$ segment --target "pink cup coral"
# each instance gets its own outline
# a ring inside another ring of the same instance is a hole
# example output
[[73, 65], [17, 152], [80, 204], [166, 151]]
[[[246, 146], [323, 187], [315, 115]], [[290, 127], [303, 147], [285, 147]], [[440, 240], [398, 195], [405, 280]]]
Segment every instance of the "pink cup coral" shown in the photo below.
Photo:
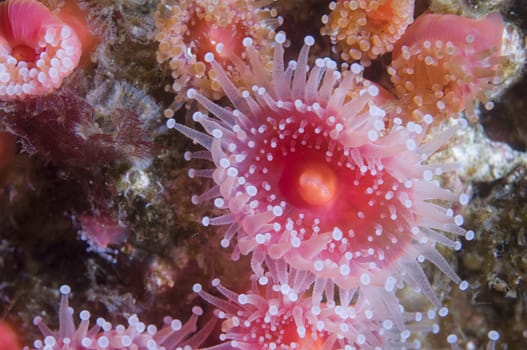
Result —
[[61, 86], [63, 79], [69, 75], [77, 66], [82, 52], [80, 41], [72, 28], [64, 23], [40, 2], [33, 0], [9, 0], [0, 4], [0, 100], [21, 99], [28, 96], [43, 95], [50, 93]]
[[42, 318], [38, 316], [34, 318], [34, 324], [38, 326], [44, 338], [35, 341], [32, 348], [26, 346], [23, 350], [121, 350], [125, 349], [146, 350], [172, 350], [181, 349], [190, 350], [197, 349], [200, 344], [204, 342], [214, 326], [214, 320], [209, 321], [197, 332], [196, 321], [203, 311], [198, 307], [194, 307], [193, 314], [186, 323], [169, 318], [165, 318], [165, 326], [160, 329], [153, 325], [147, 325], [139, 320], [136, 314], [128, 318], [128, 325], [113, 325], [102, 318], [98, 318], [95, 325], [90, 328], [90, 312], [86, 310], [79, 312], [80, 324], [75, 326], [73, 315], [73, 309], [68, 306], [70, 290], [70, 286], [64, 285], [60, 287], [61, 299], [59, 309], [59, 329], [55, 331], [50, 329], [43, 323]]
[[408, 111], [408, 116], [420, 122], [424, 114], [431, 114], [438, 121], [462, 111], [471, 117], [475, 117], [474, 104], [475, 99], [487, 104], [498, 89], [503, 76], [503, 65], [508, 60], [501, 55], [504, 25], [500, 14], [491, 14], [481, 19], [471, 19], [454, 15], [426, 14], [417, 18], [397, 44], [393, 52], [393, 60], [388, 71], [395, 86], [396, 93]]
[[159, 48], [157, 52], [157, 61], [161, 63], [168, 62], [174, 81], [171, 88], [176, 94], [176, 101], [167, 112], [170, 116], [182, 103], [188, 88], [195, 88], [208, 97], [214, 99], [219, 99], [223, 94], [215, 73], [205, 59], [205, 53], [214, 52], [218, 61], [226, 68], [231, 63], [230, 59], [243, 53], [242, 39], [249, 35], [261, 48], [263, 56], [268, 55], [269, 48], [275, 33], [274, 29], [282, 20], [276, 17], [276, 11], [264, 7], [274, 1], [237, 0], [221, 1], [203, 0], [175, 1], [161, 1], [156, 16], [156, 25], [158, 29], [156, 39], [159, 43]]
[[[388, 330], [384, 328], [380, 320], [375, 319], [371, 311], [357, 304], [351, 304], [352, 294], [341, 294], [343, 304], [327, 303], [315, 304], [308, 294], [313, 278], [309, 273], [288, 268], [284, 261], [267, 260], [269, 271], [259, 278], [253, 276], [252, 287], [245, 293], [239, 294], [226, 288], [216, 279], [212, 284], [226, 299], [219, 298], [204, 291], [199, 284], [194, 285], [194, 291], [217, 308], [216, 314], [222, 321], [222, 333], [219, 338], [223, 346], [217, 349], [230, 348], [247, 350], [290, 349], [304, 350], [361, 349], [374, 349], [388, 344]], [[391, 329], [390, 323], [385, 321], [384, 326]]]
[[322, 28], [321, 33], [330, 37], [332, 42], [341, 53], [342, 59], [347, 61], [360, 60], [362, 64], [367, 64], [372, 60], [385, 53], [392, 51], [395, 43], [402, 35], [413, 20], [414, 0], [339, 0], [330, 2], [330, 14], [323, 16], [322, 21], [326, 25]]
[[285, 66], [283, 56], [284, 34], [278, 33], [276, 39], [272, 78], [263, 71], [256, 51], [249, 44], [246, 51], [252, 65], [238, 69], [252, 71], [253, 80], [243, 83], [253, 89], [239, 91], [220, 66], [212, 59], [211, 64], [218, 73], [218, 80], [234, 106], [234, 110], [216, 104], [192, 89], [188, 96], [194, 98], [215, 116], [208, 116], [197, 111], [193, 117], [207, 132], [203, 133], [169, 120], [167, 124], [207, 148], [208, 152], [186, 153], [186, 159], [202, 158], [214, 161], [214, 169], [191, 170], [189, 175], [211, 177], [217, 185], [191, 200], [196, 204], [212, 198], [217, 207], [230, 210], [227, 214], [216, 218], [203, 217], [203, 225], [230, 225], [221, 244], [226, 248], [236, 236], [234, 255], [252, 253], [252, 266], [257, 275], [263, 274], [261, 264], [268, 255], [273, 259], [283, 259], [294, 268], [314, 273], [321, 284], [329, 281], [345, 289], [375, 287], [393, 294], [403, 279], [421, 289], [439, 308], [439, 304], [418, 262], [430, 260], [456, 282], [461, 281], [435, 247], [436, 242], [457, 249], [461, 245], [442, 234], [463, 235], [466, 231], [460, 227], [464, 218], [433, 201], [452, 202], [457, 199], [453, 193], [438, 186], [433, 180], [433, 176], [449, 169], [448, 165], [424, 165], [423, 161], [448, 139], [448, 133], [437, 137], [428, 144], [420, 144], [424, 129], [413, 122], [403, 127], [400, 119], [391, 117], [395, 121], [392, 130], [385, 129], [386, 111], [375, 102], [380, 90], [361, 76], [362, 67], [355, 63], [346, 74], [337, 73], [335, 62], [328, 59], [317, 59], [311, 71], [307, 65], [309, 47], [315, 43], [312, 37], [307, 37], [297, 60]]

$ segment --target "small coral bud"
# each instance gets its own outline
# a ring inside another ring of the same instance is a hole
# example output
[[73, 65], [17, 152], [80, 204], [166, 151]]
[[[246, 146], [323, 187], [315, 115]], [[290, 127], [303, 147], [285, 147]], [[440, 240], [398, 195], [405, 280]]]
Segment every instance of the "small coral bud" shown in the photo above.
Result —
[[81, 233], [82, 238], [89, 240], [101, 248], [106, 248], [111, 244], [118, 244], [122, 242], [125, 237], [126, 229], [121, 225], [111, 215], [84, 215], [79, 218], [82, 226]]

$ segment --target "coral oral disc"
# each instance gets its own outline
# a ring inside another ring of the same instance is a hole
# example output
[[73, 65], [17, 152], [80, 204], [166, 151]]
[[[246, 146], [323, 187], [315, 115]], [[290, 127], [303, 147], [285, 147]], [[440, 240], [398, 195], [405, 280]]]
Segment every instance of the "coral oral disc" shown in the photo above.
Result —
[[[189, 53], [196, 56], [197, 61], [205, 62], [205, 55], [212, 51], [218, 58], [227, 57], [233, 54], [238, 56], [242, 54], [243, 48], [242, 41], [245, 36], [245, 30], [240, 23], [224, 26], [208, 23], [203, 20], [197, 20], [189, 24], [188, 29], [183, 39], [190, 43], [190, 48]], [[229, 63], [228, 59], [224, 64]]]

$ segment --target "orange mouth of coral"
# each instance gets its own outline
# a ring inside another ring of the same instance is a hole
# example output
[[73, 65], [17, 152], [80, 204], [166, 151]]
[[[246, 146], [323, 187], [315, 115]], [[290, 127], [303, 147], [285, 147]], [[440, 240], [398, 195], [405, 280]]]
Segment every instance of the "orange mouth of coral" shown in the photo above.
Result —
[[279, 184], [281, 191], [288, 200], [298, 207], [303, 208], [327, 208], [336, 198], [338, 187], [338, 181], [337, 176], [333, 169], [327, 163], [324, 158], [317, 157], [312, 154], [290, 154], [285, 160], [285, 166], [280, 179]]
[[392, 6], [392, 0], [387, 0], [375, 10], [367, 14], [368, 19], [368, 23], [377, 26], [383, 26], [390, 22], [393, 19], [394, 13]]
[[18, 60], [16, 61], [31, 62], [35, 62], [38, 56], [37, 52], [32, 48], [26, 45], [22, 44], [21, 44], [12, 48], [11, 53], [12, 56]]
[[326, 163], [314, 163], [312, 164], [308, 164], [301, 172], [297, 181], [297, 190], [301, 198], [311, 205], [318, 206], [325, 205], [331, 202], [335, 197], [337, 186], [337, 180], [334, 172]]

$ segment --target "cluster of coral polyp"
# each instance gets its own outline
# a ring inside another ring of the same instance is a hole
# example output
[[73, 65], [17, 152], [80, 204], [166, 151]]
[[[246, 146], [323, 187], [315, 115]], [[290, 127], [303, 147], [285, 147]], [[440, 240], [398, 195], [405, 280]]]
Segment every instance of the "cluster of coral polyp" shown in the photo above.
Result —
[[329, 15], [324, 15], [322, 21], [325, 25], [322, 30], [322, 34], [329, 36], [332, 42], [340, 53], [343, 60], [359, 60], [364, 64], [368, 64], [373, 60], [385, 53], [393, 50], [394, 45], [403, 34], [408, 26], [413, 21], [414, 7], [414, 0], [389, 0], [369, 1], [343, 0], [330, 3], [329, 7], [331, 11]]
[[[234, 245], [233, 258], [250, 253], [255, 279], [280, 290], [296, 289], [287, 282], [302, 281], [301, 293], [295, 292], [294, 299], [297, 307], [279, 302], [273, 307], [261, 307], [261, 323], [224, 333], [223, 340], [230, 340], [233, 347], [250, 349], [253, 341], [263, 348], [294, 348], [307, 338], [328, 349], [356, 346], [366, 349], [391, 344], [394, 331], [398, 343], [408, 340], [407, 318], [395, 294], [405, 283], [423, 292], [437, 309], [441, 307], [419, 263], [430, 260], [458, 284], [460, 280], [436, 248], [437, 243], [457, 249], [460, 243], [447, 237], [465, 235], [462, 217], [436, 202], [453, 203], [457, 196], [438, 186], [433, 177], [449, 167], [425, 165], [423, 161], [449, 138], [444, 134], [427, 143], [423, 142], [426, 129], [433, 119], [429, 114], [422, 125], [412, 122], [405, 123], [396, 115], [389, 115], [378, 101], [392, 102], [378, 98], [381, 88], [363, 78], [361, 65], [352, 64], [349, 71], [339, 72], [333, 60], [318, 58], [311, 69], [307, 65], [310, 46], [314, 44], [313, 37], [307, 37], [296, 61], [285, 64], [282, 44], [286, 41], [283, 32], [276, 34], [272, 73], [254, 76], [242, 86], [252, 86], [251, 90], [238, 90], [221, 66], [212, 58], [210, 63], [217, 73], [218, 80], [234, 107], [228, 108], [215, 104], [194, 89], [188, 90], [188, 97], [195, 99], [214, 116], [195, 111], [193, 119], [202, 125], [206, 134], [169, 120], [168, 124], [206, 148], [215, 167], [209, 171], [192, 170], [190, 175], [210, 177], [216, 184], [204, 193], [192, 198], [196, 204], [213, 198], [216, 207], [229, 210], [227, 214], [202, 220], [203, 225], [229, 225], [221, 244], [225, 247]], [[213, 299], [198, 287], [197, 292], [217, 306], [223, 306], [228, 322], [223, 325], [234, 322], [245, 325], [235, 307]], [[340, 326], [330, 327], [332, 319], [349, 308], [362, 315]], [[288, 267], [300, 273], [284, 281], [268, 278], [267, 271], [276, 264], [274, 275], [286, 275]], [[254, 72], [262, 65], [253, 46], [246, 45], [251, 68]], [[244, 305], [258, 302], [224, 291], [231, 301]], [[372, 325], [365, 330], [354, 323], [362, 318], [367, 318]], [[339, 289], [341, 306], [335, 308], [334, 289]], [[202, 151], [186, 154], [189, 159], [203, 157]], [[393, 126], [388, 129], [384, 120], [393, 120]], [[320, 305], [321, 300], [327, 301], [333, 308]], [[247, 295], [259, 293], [256, 285]], [[295, 334], [294, 341], [282, 332]], [[267, 334], [261, 328], [275, 330]], [[350, 303], [356, 297], [360, 304]]]
[[165, 325], [160, 329], [153, 325], [148, 325], [140, 321], [136, 314], [127, 318], [128, 325], [118, 324], [114, 325], [102, 318], [97, 318], [95, 325], [90, 326], [91, 313], [87, 310], [82, 310], [78, 316], [80, 323], [76, 327], [74, 319], [74, 311], [69, 305], [69, 295], [71, 291], [68, 285], [60, 286], [61, 299], [59, 309], [59, 328], [55, 331], [48, 328], [39, 316], [35, 317], [33, 323], [38, 326], [44, 338], [40, 340], [36, 340], [31, 348], [26, 346], [23, 350], [92, 350], [113, 350], [130, 349], [145, 350], [194, 349], [202, 343], [214, 325], [214, 320], [209, 321], [207, 325], [196, 332], [198, 317], [204, 312], [198, 307], [194, 307], [192, 316], [184, 324], [179, 320], [167, 317], [164, 321]]
[[[201, 225], [218, 227], [217, 244], [232, 251], [232, 261], [248, 255], [252, 272], [241, 291], [229, 289], [218, 279], [212, 279], [213, 291], [196, 282], [192, 291], [215, 310], [209, 313], [196, 306], [186, 324], [167, 318], [162, 328], [143, 323], [133, 314], [126, 324], [113, 325], [100, 317], [90, 329], [90, 312], [81, 311], [77, 327], [68, 301], [70, 287], [62, 285], [58, 331], [50, 330], [39, 316], [34, 319], [44, 338], [33, 343], [33, 350], [129, 349], [140, 350], [189, 350], [210, 345], [209, 349], [330, 350], [420, 348], [425, 335], [440, 331], [435, 317], [449, 314], [423, 270], [422, 263], [429, 261], [464, 291], [467, 287], [440, 252], [440, 247], [460, 250], [460, 238], [473, 239], [474, 232], [463, 229], [463, 217], [455, 211], [469, 199], [440, 186], [440, 177], [458, 165], [433, 163], [430, 157], [467, 123], [456, 114], [465, 111], [472, 116], [474, 100], [487, 101], [505, 77], [507, 60], [502, 51], [503, 20], [495, 13], [479, 20], [444, 14], [423, 14], [413, 21], [413, 1], [339, 1], [330, 3], [331, 14], [323, 17], [323, 34], [330, 35], [344, 63], [325, 57], [310, 57], [310, 51], [316, 40], [307, 34], [295, 60], [285, 61], [286, 34], [274, 30], [282, 22], [275, 9], [268, 8], [272, 1], [222, 0], [167, 1], [161, 1], [151, 21], [157, 23], [157, 62], [169, 66], [176, 101], [167, 106], [165, 132], [172, 128], [206, 149], [185, 152], [185, 158], [211, 161], [213, 167], [189, 170], [189, 176], [211, 179], [211, 187], [190, 199], [197, 205], [211, 200], [222, 215], [201, 217]], [[97, 160], [134, 159], [148, 153], [138, 115], [117, 107], [101, 126], [91, 119], [95, 112], [85, 97], [58, 92], [53, 95], [25, 100], [24, 86], [5, 87], [7, 94], [22, 92], [19, 103], [8, 102], [12, 113], [3, 121], [27, 147], [32, 145], [42, 158], [71, 169], [100, 170]], [[84, 233], [101, 246], [120, 241], [127, 228], [101, 207], [80, 217]], [[43, 54], [27, 42], [13, 42], [0, 55], [25, 73], [29, 65], [9, 56], [41, 55], [35, 64], [40, 68]], [[391, 51], [393, 58], [385, 73], [392, 78], [376, 83], [365, 78], [364, 65]], [[72, 140], [67, 145], [47, 144], [47, 134], [34, 135], [34, 126], [50, 124], [67, 129]], [[0, 5], [0, 14], [10, 18], [29, 5], [44, 16], [44, 6], [33, 0], [11, 0]], [[46, 30], [42, 44], [50, 54], [58, 46], [56, 32]], [[57, 59], [52, 58], [46, 72], [53, 80]], [[2, 22], [0, 34], [7, 38], [13, 29]], [[181, 120], [192, 113], [195, 125], [187, 126]], [[458, 337], [449, 335], [446, 341], [455, 349]], [[73, 34], [61, 28], [59, 37], [66, 40]], [[489, 349], [499, 337], [491, 331]], [[202, 314], [212, 315], [205, 323], [197, 320]], [[74, 104], [77, 109], [57, 108], [59, 101], [67, 107]], [[78, 152], [93, 166], [80, 163]], [[0, 71], [0, 82], [12, 74]], [[90, 179], [91, 192], [100, 192]], [[101, 132], [105, 125], [115, 132]], [[41, 122], [26, 121], [33, 116]], [[182, 104], [189, 108], [179, 113]]]
[[[474, 107], [474, 101], [480, 101], [488, 108], [492, 108], [491, 98], [498, 94], [503, 88], [512, 71], [517, 72], [515, 58], [508, 54], [506, 47], [510, 37], [500, 14], [494, 13], [481, 18], [468, 18], [457, 15], [425, 13], [413, 19], [414, 1], [369, 1], [358, 1], [340, 0], [329, 4], [331, 12], [322, 19], [325, 24], [322, 30], [322, 34], [328, 35], [345, 61], [359, 60], [364, 64], [370, 65], [370, 61], [386, 53], [392, 53], [391, 61], [387, 70], [401, 107], [405, 109], [403, 120], [412, 120], [422, 122], [424, 115], [431, 114], [436, 120], [445, 119], [462, 111], [474, 120], [477, 119]], [[517, 42], [518, 48], [523, 45]]]
[[[189, 176], [211, 178], [215, 184], [204, 193], [191, 197], [195, 205], [211, 199], [217, 208], [227, 210], [222, 216], [202, 218], [202, 225], [227, 226], [221, 245], [232, 249], [232, 258], [237, 261], [240, 255], [251, 255], [252, 288], [244, 293], [233, 292], [214, 280], [213, 284], [227, 300], [216, 297], [196, 285], [193, 291], [218, 308], [217, 315], [223, 321], [220, 342], [228, 348], [253, 349], [364, 349], [420, 347], [412, 332], [436, 332], [435, 315], [445, 316], [448, 312], [436, 296], [420, 264], [427, 259], [463, 289], [467, 288], [436, 248], [441, 245], [458, 250], [462, 244], [455, 238], [466, 235], [462, 218], [450, 206], [458, 201], [458, 195], [439, 186], [435, 177], [453, 169], [449, 164], [430, 164], [426, 161], [465, 122], [459, 121], [441, 134], [431, 130], [448, 118], [465, 109], [472, 116], [474, 100], [488, 101], [488, 92], [501, 81], [504, 58], [501, 54], [502, 19], [494, 13], [481, 21], [452, 15], [426, 14], [413, 21], [413, 2], [341, 1], [330, 4], [331, 14], [323, 18], [323, 33], [330, 34], [340, 50], [347, 44], [342, 60], [359, 60], [365, 63], [395, 49], [388, 72], [392, 78], [394, 95], [363, 77], [363, 66], [350, 62], [341, 70], [330, 58], [317, 58], [309, 65], [309, 48], [316, 42], [308, 35], [296, 61], [284, 62], [285, 33], [276, 33], [271, 68], [251, 37], [241, 39], [245, 52], [234, 52], [226, 69], [224, 55], [212, 48], [202, 56], [233, 107], [213, 102], [214, 97], [198, 87], [188, 89], [185, 95], [211, 114], [195, 111], [192, 119], [203, 127], [204, 133], [169, 119], [168, 125], [205, 147], [207, 151], [187, 152], [186, 159], [207, 159], [214, 163], [213, 169], [191, 170]], [[424, 325], [422, 313], [408, 314], [397, 295], [407, 286], [424, 294], [433, 306]]]
[[419, 17], [397, 43], [393, 53], [393, 58], [389, 72], [397, 94], [407, 107], [408, 112], [418, 118], [425, 114], [447, 117], [464, 110], [468, 116], [475, 117], [474, 104], [475, 99], [487, 104], [496, 92], [505, 75], [503, 71], [506, 58], [501, 56], [502, 38], [504, 27], [503, 20], [499, 14], [491, 14], [481, 19], [472, 19], [451, 15], [426, 14]]

